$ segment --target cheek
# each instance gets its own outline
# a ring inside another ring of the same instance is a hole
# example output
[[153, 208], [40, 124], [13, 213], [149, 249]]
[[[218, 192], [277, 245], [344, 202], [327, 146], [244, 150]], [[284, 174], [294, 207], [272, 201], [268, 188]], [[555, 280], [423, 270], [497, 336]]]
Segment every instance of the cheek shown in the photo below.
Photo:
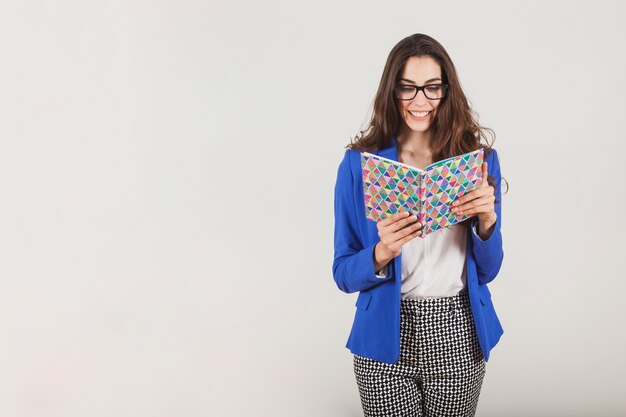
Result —
[[407, 106], [403, 103], [396, 103], [396, 108], [399, 114], [402, 119], [406, 119], [406, 112]]
[[436, 105], [434, 105], [434, 109], [433, 112], [435, 116], [438, 114], [439, 110], [439, 103]]

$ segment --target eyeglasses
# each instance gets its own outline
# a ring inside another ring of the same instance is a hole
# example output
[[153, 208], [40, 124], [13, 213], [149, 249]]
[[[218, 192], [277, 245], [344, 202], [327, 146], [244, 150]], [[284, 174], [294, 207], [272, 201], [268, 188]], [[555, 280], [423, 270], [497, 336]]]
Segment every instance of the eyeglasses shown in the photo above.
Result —
[[431, 85], [420, 86], [422, 87], [411, 85], [397, 85], [394, 90], [395, 97], [401, 100], [410, 100], [414, 99], [419, 91], [422, 90], [427, 99], [436, 100], [444, 98], [447, 90], [448, 86], [447, 84], [429, 84]]

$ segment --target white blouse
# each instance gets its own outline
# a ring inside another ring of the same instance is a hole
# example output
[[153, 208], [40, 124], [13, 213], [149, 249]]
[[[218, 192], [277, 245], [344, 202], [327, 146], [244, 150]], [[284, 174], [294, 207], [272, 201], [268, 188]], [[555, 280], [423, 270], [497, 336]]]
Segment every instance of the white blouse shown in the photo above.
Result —
[[403, 299], [408, 298], [419, 298], [417, 299], [446, 297], [455, 295], [466, 286], [466, 273], [465, 266], [467, 229], [457, 224], [447, 228], [443, 228], [431, 233], [424, 238], [414, 238], [402, 246], [402, 277], [401, 294]]
[[[414, 299], [437, 298], [454, 296], [466, 286], [466, 249], [467, 231], [465, 227], [457, 224], [447, 228], [440, 229], [428, 235], [424, 238], [415, 238], [404, 244], [402, 248], [402, 270], [401, 297], [405, 299], [409, 298]], [[382, 278], [387, 275], [387, 265], [376, 275]], [[472, 226], [472, 233], [477, 234], [476, 229]]]

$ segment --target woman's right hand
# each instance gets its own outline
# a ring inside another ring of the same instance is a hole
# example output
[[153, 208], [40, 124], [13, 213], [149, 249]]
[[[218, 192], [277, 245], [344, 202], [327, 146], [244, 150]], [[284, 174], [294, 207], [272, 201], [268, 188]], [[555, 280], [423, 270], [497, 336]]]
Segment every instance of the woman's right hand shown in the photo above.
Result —
[[411, 240], [421, 235], [421, 230], [422, 226], [421, 222], [416, 223], [417, 217], [405, 211], [400, 211], [385, 219], [377, 223], [378, 234], [380, 238], [380, 242], [376, 245], [374, 254], [375, 270], [378, 271], [392, 259], [401, 253], [402, 245]]

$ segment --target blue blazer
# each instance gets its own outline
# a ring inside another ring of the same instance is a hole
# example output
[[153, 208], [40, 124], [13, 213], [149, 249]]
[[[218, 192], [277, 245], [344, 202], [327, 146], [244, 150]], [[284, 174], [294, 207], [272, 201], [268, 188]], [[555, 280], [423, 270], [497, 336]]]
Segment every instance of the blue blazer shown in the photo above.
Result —
[[[360, 151], [347, 149], [339, 166], [335, 188], [334, 211], [335, 218], [333, 276], [338, 288], [347, 293], [359, 292], [356, 304], [356, 312], [353, 324], [346, 346], [352, 353], [387, 363], [397, 363], [400, 351], [401, 254], [390, 262], [386, 279], [375, 276], [373, 255], [375, 246], [380, 240], [375, 222], [366, 218], [360, 159]], [[469, 227], [468, 231], [466, 264], [467, 284], [472, 313], [479, 343], [485, 360], [489, 360], [489, 353], [499, 340], [503, 331], [495, 311], [487, 284], [495, 278], [500, 269], [503, 258], [501, 227], [501, 177], [497, 152], [493, 148], [486, 158], [489, 174], [495, 178], [495, 209], [497, 220], [492, 233], [485, 242]], [[392, 146], [373, 153], [398, 161], [396, 138], [392, 138]], [[471, 227], [478, 221], [475, 215], [471, 220]]]

